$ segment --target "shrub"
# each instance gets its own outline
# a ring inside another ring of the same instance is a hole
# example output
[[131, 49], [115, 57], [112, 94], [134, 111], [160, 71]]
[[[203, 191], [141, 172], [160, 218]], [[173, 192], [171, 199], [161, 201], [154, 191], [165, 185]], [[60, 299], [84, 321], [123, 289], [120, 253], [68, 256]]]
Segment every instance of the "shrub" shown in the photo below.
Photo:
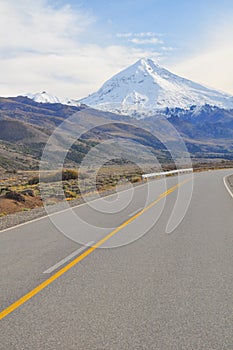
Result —
[[63, 193], [65, 193], [66, 198], [75, 198], [76, 197], [76, 193], [69, 190], [67, 190]]
[[62, 171], [62, 180], [66, 180], [77, 179], [78, 177], [78, 172], [76, 170], [72, 169], [66, 169]]
[[133, 176], [135, 177], [132, 177], [131, 182], [134, 183], [141, 181], [141, 177], [137, 176]]
[[26, 189], [21, 192], [23, 195], [34, 197], [35, 197], [35, 194], [33, 190], [31, 189]]
[[34, 185], [39, 183], [39, 177], [37, 176], [32, 177], [34, 178], [29, 179], [28, 184], [30, 185]]
[[[30, 179], [29, 178], [28, 184], [31, 185], [38, 184], [39, 182], [39, 181], [47, 183], [53, 182], [57, 182], [61, 181], [61, 173], [59, 172], [54, 172], [56, 173], [46, 175], [42, 175], [39, 179], [39, 176], [37, 175]], [[78, 177], [78, 173], [76, 170], [72, 169], [66, 169], [62, 170], [62, 180], [65, 181], [75, 179], [79, 178]]]
[[10, 191], [5, 194], [5, 198], [10, 199], [12, 199], [19, 202], [25, 202], [25, 198], [24, 197], [21, 193], [14, 191]]

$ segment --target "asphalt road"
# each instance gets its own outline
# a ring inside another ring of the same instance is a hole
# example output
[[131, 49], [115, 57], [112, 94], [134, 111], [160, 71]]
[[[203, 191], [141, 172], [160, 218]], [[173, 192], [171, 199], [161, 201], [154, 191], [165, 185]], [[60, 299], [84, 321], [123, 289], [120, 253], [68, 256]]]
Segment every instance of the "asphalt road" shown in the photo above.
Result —
[[[94, 209], [86, 205], [75, 208], [75, 212], [82, 220], [78, 224], [68, 211], [53, 216], [53, 220], [66, 231], [66, 235], [62, 234], [47, 217], [0, 233], [0, 310], [0, 349], [7, 349], [101, 350], [147, 349], [170, 350], [233, 350], [233, 200], [223, 184], [223, 177], [232, 172], [228, 171], [216, 171], [195, 174], [193, 195], [189, 208], [180, 225], [170, 234], [164, 233], [177, 197], [176, 178], [167, 179], [168, 193], [162, 180], [151, 181], [149, 197], [147, 199], [147, 185], [136, 187], [132, 196], [129, 190], [119, 195], [118, 201], [114, 201], [117, 195], [108, 197], [107, 202], [101, 199], [92, 203]], [[189, 183], [185, 181], [180, 188], [184, 189], [180, 199], [187, 200]], [[121, 204], [125, 202], [125, 209], [119, 211], [119, 197]], [[81, 245], [94, 240], [91, 248]], [[182, 181], [187, 179], [190, 175], [184, 175]], [[70, 260], [62, 261], [72, 254]], [[96, 209], [103, 211], [97, 213]], [[104, 247], [109, 249], [98, 249]]]

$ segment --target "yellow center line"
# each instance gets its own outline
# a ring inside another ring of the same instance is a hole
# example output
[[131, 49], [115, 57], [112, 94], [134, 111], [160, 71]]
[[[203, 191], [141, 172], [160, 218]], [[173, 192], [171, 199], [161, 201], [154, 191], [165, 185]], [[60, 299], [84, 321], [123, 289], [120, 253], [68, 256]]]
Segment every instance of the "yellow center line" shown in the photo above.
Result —
[[49, 285], [60, 277], [85, 258], [89, 255], [118, 232], [122, 229], [156, 204], [163, 198], [175, 191], [179, 187], [192, 179], [188, 179], [172, 187], [162, 194], [154, 201], [145, 208], [140, 211], [122, 224], [107, 235], [79, 256], [58, 271], [25, 295], [0, 312], [0, 320], [4, 318], [25, 303], [36, 295], [44, 289]]

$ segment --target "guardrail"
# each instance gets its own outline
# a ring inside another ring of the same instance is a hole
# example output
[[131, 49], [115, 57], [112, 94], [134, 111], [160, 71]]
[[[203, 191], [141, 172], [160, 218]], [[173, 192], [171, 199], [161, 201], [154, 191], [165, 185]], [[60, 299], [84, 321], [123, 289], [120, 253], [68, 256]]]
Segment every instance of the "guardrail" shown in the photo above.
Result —
[[143, 174], [142, 177], [143, 181], [145, 179], [147, 179], [151, 177], [159, 177], [168, 175], [172, 174], [189, 173], [193, 172], [193, 168], [189, 168], [187, 169], [178, 169], [170, 171], [159, 172], [147, 174]]

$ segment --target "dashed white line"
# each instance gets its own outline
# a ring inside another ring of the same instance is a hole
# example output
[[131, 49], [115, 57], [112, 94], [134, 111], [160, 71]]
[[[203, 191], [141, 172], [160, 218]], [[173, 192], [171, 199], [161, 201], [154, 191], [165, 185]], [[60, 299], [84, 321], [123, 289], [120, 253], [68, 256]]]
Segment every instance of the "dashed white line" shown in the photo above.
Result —
[[60, 261], [54, 265], [50, 267], [50, 268], [43, 272], [45, 274], [49, 274], [56, 270], [59, 267], [63, 265], [70, 260], [75, 257], [88, 248], [93, 245], [94, 241], [92, 241], [87, 243], [86, 244], [86, 245], [78, 249]]
[[142, 210], [144, 208], [142, 207], [138, 209], [132, 213], [127, 216], [131, 217], [133, 216]]

